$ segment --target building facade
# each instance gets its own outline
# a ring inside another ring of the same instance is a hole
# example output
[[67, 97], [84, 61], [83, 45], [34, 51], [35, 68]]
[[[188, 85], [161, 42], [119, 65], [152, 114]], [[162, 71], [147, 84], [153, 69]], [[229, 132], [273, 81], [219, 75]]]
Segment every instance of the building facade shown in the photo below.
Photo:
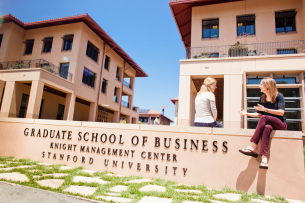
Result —
[[121, 119], [125, 119], [127, 123], [137, 123], [139, 114], [138, 107], [133, 106], [135, 83], [135, 77], [147, 77], [147, 75], [101, 27], [87, 14], [29, 23], [24, 23], [10, 14], [2, 16], [3, 23], [0, 29], [0, 75], [1, 117], [35, 118], [65, 120], [111, 122], [117, 123]]
[[157, 111], [153, 109], [140, 109], [139, 112], [139, 121], [141, 121], [141, 124], [153, 125], [154, 124], [154, 120], [159, 116], [160, 121], [160, 125], [162, 125], [162, 121], [163, 121], [163, 125], [170, 125], [173, 121], [167, 117], [163, 115]]
[[304, 83], [305, 61], [305, 20], [305, 0], [241, 0], [237, 1], [231, 0], [214, 0], [208, 1], [190, 0], [188, 1], [170, 1], [169, 5], [186, 50], [186, 59], [180, 60], [179, 108], [178, 118], [175, 124], [181, 126], [193, 126], [195, 113], [194, 100], [205, 78], [210, 76], [217, 79], [216, 104], [218, 111], [218, 120], [223, 122], [225, 128], [255, 128], [258, 120], [250, 117], [241, 117], [238, 112], [242, 107], [252, 113], [261, 95], [259, 88], [260, 80], [265, 77], [271, 77], [275, 79], [279, 90], [285, 97], [286, 110], [285, 114], [288, 124], [288, 130], [301, 131], [305, 132], [304, 115]]

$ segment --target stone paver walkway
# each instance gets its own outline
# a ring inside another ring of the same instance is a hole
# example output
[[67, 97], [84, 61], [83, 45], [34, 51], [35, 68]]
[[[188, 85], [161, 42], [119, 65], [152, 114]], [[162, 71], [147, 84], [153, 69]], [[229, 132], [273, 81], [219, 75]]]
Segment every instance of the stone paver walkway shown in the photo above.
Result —
[[[160, 179], [155, 179], [141, 178], [137, 176], [127, 176], [99, 171], [88, 170], [81, 167], [77, 168], [57, 165], [57, 166], [45, 163], [40, 163], [20, 160], [20, 161], [13, 160], [9, 161], [6, 158], [0, 157], [0, 179], [6, 181], [44, 189], [45, 190], [52, 190], [56, 189], [59, 193], [66, 193], [70, 195], [79, 196], [86, 198], [91, 198], [93, 202], [106, 202], [135, 203], [169, 203], [173, 202], [192, 203], [197, 203], [202, 202], [202, 198], [214, 203], [235, 202], [242, 202], [242, 198], [254, 203], [280, 203], [279, 197], [267, 197], [230, 190], [207, 188], [204, 186], [185, 185]], [[305, 203], [298, 200], [286, 200], [290, 203]], [[12, 170], [16, 171], [17, 168], [19, 172], [13, 172]], [[0, 203], [2, 201], [0, 192]], [[12, 203], [12, 201], [4, 201]], [[33, 203], [36, 201], [28, 201]], [[53, 201], [52, 203], [59, 201]]]

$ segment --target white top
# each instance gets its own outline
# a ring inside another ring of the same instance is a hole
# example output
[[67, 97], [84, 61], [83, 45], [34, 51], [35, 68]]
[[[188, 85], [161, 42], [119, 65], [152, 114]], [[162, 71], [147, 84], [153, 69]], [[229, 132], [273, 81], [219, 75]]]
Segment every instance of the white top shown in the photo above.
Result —
[[213, 115], [215, 116], [217, 115], [217, 111], [215, 103], [215, 96], [213, 93], [209, 92], [204, 92], [200, 95], [197, 95], [195, 101], [195, 109], [196, 113], [195, 114], [195, 118], [194, 122], [208, 123], [212, 123], [215, 122]]
[[159, 120], [158, 119], [157, 117], [154, 121], [154, 125], [158, 125]]

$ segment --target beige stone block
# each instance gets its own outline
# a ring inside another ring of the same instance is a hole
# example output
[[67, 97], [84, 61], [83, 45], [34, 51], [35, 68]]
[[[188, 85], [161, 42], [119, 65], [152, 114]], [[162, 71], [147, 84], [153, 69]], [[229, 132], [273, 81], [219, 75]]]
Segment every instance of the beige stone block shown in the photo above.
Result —
[[43, 176], [35, 175], [32, 177], [35, 179], [41, 178]]
[[113, 196], [120, 196], [122, 194], [116, 193], [105, 193], [106, 195]]
[[166, 192], [166, 188], [162, 186], [154, 185], [147, 185], [142, 187], [138, 190], [141, 192], [146, 192], [155, 191], [162, 192]]
[[72, 167], [62, 166], [58, 169], [61, 170], [70, 170], [75, 168]]
[[195, 193], [200, 194], [203, 192], [199, 190], [192, 190], [180, 189], [176, 189], [174, 190], [178, 192], [189, 193]]
[[125, 183], [139, 183], [148, 182], [152, 182], [152, 180], [148, 179], [138, 179], [136, 180], [132, 180], [124, 182]]
[[0, 163], [0, 167], [3, 167], [7, 165], [1, 164]]
[[124, 198], [120, 197], [116, 197], [102, 196], [96, 196], [96, 198], [101, 199], [105, 199], [103, 200], [109, 201], [121, 203], [127, 203], [132, 202], [132, 199]]
[[38, 163], [38, 165], [40, 165], [51, 166], [53, 164], [43, 163]]
[[60, 177], [64, 177], [69, 175], [70, 174], [62, 173], [54, 173], [52, 174], [43, 174], [44, 178], [46, 176], [52, 176], [57, 178]]
[[80, 194], [86, 196], [93, 195], [95, 192], [97, 188], [95, 187], [79, 186], [70, 186], [64, 190], [62, 191], [67, 192], [69, 192], [75, 194]]
[[152, 131], [167, 132], [171, 132], [188, 133], [192, 133], [207, 134], [211, 134], [212, 132], [212, 128], [208, 128], [204, 127], [200, 128], [196, 127], [183, 127], [177, 126], [153, 125], [141, 125], [140, 128], [141, 131]]
[[158, 202], [159, 203], [172, 203], [172, 199], [167, 198], [151, 197], [145, 196], [137, 203], [154, 203]]
[[90, 174], [91, 175], [92, 175], [96, 172], [98, 171], [90, 170], [83, 169], [85, 170], [81, 170], [81, 172]]
[[55, 120], [39, 119], [35, 119], [35, 124], [47, 125], [51, 125], [66, 126], [80, 127], [81, 125], [81, 121], [71, 121], [59, 120]]
[[256, 203], [272, 203], [270, 201], [266, 201], [258, 199], [251, 199], [251, 202]]
[[12, 172], [14, 173], [1, 173], [0, 175], [0, 179], [10, 180], [13, 181], [28, 182], [29, 182], [29, 180], [27, 176], [23, 174], [21, 174], [17, 172]]
[[82, 127], [86, 127], [99, 128], [114, 129], [131, 130], [139, 130], [139, 124], [128, 124], [114, 123], [110, 123], [94, 122], [84, 122], [83, 120], [82, 125]]
[[41, 186], [45, 187], [49, 187], [53, 189], [56, 189], [60, 187], [64, 182], [64, 180], [52, 179], [45, 179], [47, 180], [43, 180], [37, 181], [35, 182]]
[[34, 123], [34, 119], [20, 118], [3, 117], [0, 117], [0, 122], [4, 122], [15, 123], [25, 123], [32, 124]]
[[242, 195], [240, 194], [228, 193], [224, 193], [226, 194], [221, 194], [213, 195], [213, 197], [221, 199], [225, 199], [231, 201], [239, 201]]

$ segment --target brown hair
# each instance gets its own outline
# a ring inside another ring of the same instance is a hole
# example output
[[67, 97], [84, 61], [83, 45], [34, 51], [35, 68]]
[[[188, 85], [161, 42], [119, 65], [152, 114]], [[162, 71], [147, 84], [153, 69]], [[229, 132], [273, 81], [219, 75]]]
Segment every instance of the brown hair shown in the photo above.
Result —
[[207, 77], [204, 81], [203, 85], [201, 87], [200, 92], [199, 90], [198, 95], [200, 95], [204, 92], [211, 92], [210, 87], [209, 89], [208, 85], [211, 85], [218, 82], [213, 78], [211, 77]]
[[[263, 84], [266, 88], [267, 84], [269, 86], [268, 91], [269, 89], [271, 99], [271, 103], [275, 103], [276, 101], [276, 99], [278, 91], [277, 89], [275, 80], [271, 78], [264, 78], [261, 80], [262, 86]], [[267, 98], [267, 95], [265, 94], [263, 94], [261, 101], [263, 103], [265, 103]]]

